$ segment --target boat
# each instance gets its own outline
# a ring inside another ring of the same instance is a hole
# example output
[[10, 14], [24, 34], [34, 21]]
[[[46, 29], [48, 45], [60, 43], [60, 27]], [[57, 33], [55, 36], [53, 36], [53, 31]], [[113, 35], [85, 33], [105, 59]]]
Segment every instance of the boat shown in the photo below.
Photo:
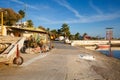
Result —
[[99, 49], [110, 48], [110, 45], [108, 44], [103, 44], [99, 45], [96, 45], [96, 48], [94, 49]]

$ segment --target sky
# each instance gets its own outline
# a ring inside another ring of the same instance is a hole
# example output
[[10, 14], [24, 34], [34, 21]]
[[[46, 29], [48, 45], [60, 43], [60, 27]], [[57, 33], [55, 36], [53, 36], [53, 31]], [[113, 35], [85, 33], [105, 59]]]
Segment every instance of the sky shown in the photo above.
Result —
[[25, 10], [26, 14], [26, 17], [22, 20], [32, 20], [35, 27], [42, 26], [46, 28], [50, 28], [50, 30], [55, 29], [60, 29], [63, 23], [67, 23], [69, 26], [71, 33], [74, 34], [78, 32], [82, 35], [85, 33], [86, 33], [91, 36], [96, 36], [105, 37], [106, 33], [106, 28], [111, 27], [109, 28], [113, 28], [113, 37], [117, 38], [120, 37], [120, 0], [0, 0], [0, 7], [3, 8], [11, 8], [16, 12], [18, 12], [20, 10]]

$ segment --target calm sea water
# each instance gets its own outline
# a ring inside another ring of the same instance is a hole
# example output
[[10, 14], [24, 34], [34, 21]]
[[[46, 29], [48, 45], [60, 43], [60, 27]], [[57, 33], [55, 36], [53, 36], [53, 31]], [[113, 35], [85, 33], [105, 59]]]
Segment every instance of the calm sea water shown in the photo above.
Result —
[[[114, 57], [120, 59], [120, 50], [116, 50], [112, 51], [113, 58]], [[109, 56], [110, 54], [110, 52], [108, 50], [104, 51], [103, 52], [102, 50], [98, 52], [102, 52], [104, 54]]]

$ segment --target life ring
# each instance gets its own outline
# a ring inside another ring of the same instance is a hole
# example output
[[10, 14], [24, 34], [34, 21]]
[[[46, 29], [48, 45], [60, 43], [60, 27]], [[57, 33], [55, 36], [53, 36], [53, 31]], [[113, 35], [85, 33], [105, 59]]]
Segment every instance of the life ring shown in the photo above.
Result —
[[13, 61], [13, 63], [17, 65], [21, 65], [24, 61], [24, 60], [20, 55], [19, 57], [15, 57]]

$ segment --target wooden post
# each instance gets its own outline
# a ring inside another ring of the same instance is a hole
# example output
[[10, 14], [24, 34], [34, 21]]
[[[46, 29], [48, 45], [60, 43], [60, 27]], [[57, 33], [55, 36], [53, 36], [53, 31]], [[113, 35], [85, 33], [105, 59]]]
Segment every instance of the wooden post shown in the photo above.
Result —
[[1, 35], [3, 35], [3, 10], [1, 13]]

